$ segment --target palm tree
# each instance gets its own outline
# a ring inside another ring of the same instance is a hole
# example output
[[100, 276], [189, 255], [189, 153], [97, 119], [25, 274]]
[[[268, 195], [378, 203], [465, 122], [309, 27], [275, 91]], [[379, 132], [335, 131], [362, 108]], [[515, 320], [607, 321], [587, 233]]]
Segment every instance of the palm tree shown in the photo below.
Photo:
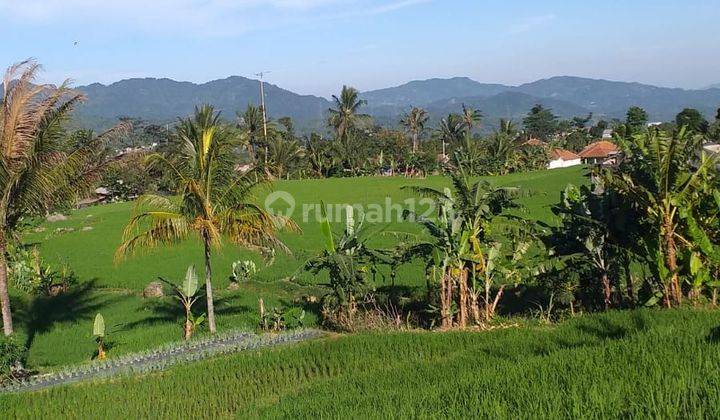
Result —
[[359, 99], [359, 93], [354, 87], [343, 86], [340, 97], [332, 95], [335, 107], [328, 110], [329, 114], [328, 124], [335, 132], [337, 140], [346, 143], [351, 132], [370, 119], [370, 115], [358, 113], [361, 106], [366, 105], [366, 101]]
[[413, 153], [417, 152], [419, 143], [418, 141], [419, 137], [422, 133], [429, 118], [428, 112], [421, 108], [413, 107], [410, 112], [405, 115], [400, 121], [412, 138], [412, 151]]
[[306, 153], [295, 138], [285, 139], [279, 133], [271, 138], [269, 142], [267, 170], [277, 178], [281, 179], [292, 171], [301, 167]]
[[444, 157], [447, 156], [446, 151], [446, 144], [456, 144], [460, 142], [463, 137], [464, 123], [462, 117], [457, 114], [450, 114], [441, 120], [436, 132], [442, 143], [442, 152]]
[[247, 138], [247, 144], [250, 148], [249, 153], [254, 161], [257, 159], [257, 153], [256, 148], [265, 143], [263, 136], [263, 115], [261, 107], [257, 107], [249, 103], [244, 113], [237, 112], [236, 114], [239, 121], [239, 126], [244, 132], [244, 134]]
[[8, 291], [7, 265], [5, 255], [8, 242], [14, 239], [19, 224], [23, 217], [46, 214], [56, 206], [74, 204], [81, 195], [87, 192], [98, 178], [106, 162], [98, 157], [97, 151], [107, 139], [126, 129], [124, 124], [78, 145], [64, 145], [65, 133], [63, 126], [72, 110], [82, 99], [82, 95], [70, 91], [65, 83], [58, 88], [32, 84], [39, 67], [34, 61], [25, 61], [12, 66], [7, 70], [3, 82], [3, 96], [0, 105], [0, 221], [0, 305], [2, 309], [3, 327], [6, 336], [14, 333]]
[[478, 110], [471, 108], [467, 107], [463, 103], [462, 108], [463, 111], [461, 115], [463, 124], [467, 134], [469, 137], [477, 124], [479, 126], [482, 117], [482, 113]]
[[683, 219], [681, 215], [690, 214], [696, 204], [692, 199], [703, 185], [703, 177], [716, 163], [716, 159], [702, 159], [699, 168], [694, 168], [702, 140], [700, 136], [689, 135], [684, 127], [676, 133], [669, 134], [653, 129], [636, 136], [629, 143], [619, 139], [627, 159], [618, 171], [606, 174], [604, 178], [607, 184], [629, 199], [636, 209], [643, 214], [650, 227], [647, 241], [658, 275], [663, 282], [665, 290], [664, 297], [666, 307], [672, 303], [679, 304], [682, 296], [678, 273], [679, 267], [678, 260], [679, 248], [690, 246], [687, 218]]
[[219, 123], [219, 113], [215, 113], [212, 107], [207, 105], [196, 109], [194, 117], [179, 121], [177, 136], [181, 143], [177, 156], [169, 158], [158, 154], [148, 157], [150, 163], [166, 166], [175, 179], [178, 189], [179, 200], [155, 195], [144, 195], [137, 200], [132, 216], [123, 233], [123, 242], [116, 252], [116, 263], [138, 248], [176, 243], [189, 237], [194, 233], [202, 242], [204, 250], [208, 327], [213, 334], [216, 330], [213, 302], [211, 260], [212, 249], [221, 246], [223, 236], [236, 244], [254, 249], [279, 248], [289, 253], [287, 248], [276, 236], [279, 226], [297, 228], [288, 218], [272, 215], [248, 200], [250, 192], [260, 181], [249, 173], [239, 175], [234, 170], [235, 163], [233, 150], [238, 142], [230, 128]]

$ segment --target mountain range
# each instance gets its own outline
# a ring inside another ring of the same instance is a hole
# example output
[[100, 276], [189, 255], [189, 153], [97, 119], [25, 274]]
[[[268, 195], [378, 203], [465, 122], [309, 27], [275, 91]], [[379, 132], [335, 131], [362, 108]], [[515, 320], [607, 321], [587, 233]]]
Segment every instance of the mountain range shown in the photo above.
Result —
[[[670, 121], [685, 107], [697, 108], [709, 119], [713, 118], [720, 103], [720, 88], [714, 87], [698, 90], [659, 87], [637, 83], [621, 82], [566, 76], [560, 76], [515, 86], [482, 83], [463, 77], [414, 81], [399, 86], [360, 93], [367, 103], [363, 111], [373, 116], [378, 124], [396, 126], [402, 114], [412, 106], [418, 106], [428, 109], [432, 123], [451, 112], [459, 112], [463, 104], [482, 110], [486, 127], [493, 127], [501, 117], [519, 121], [536, 103], [551, 108], [556, 115], [565, 118], [593, 113], [595, 119], [623, 118], [628, 107], [641, 106], [647, 111], [652, 121]], [[235, 119], [235, 111], [241, 111], [250, 103], [257, 104], [259, 99], [259, 81], [238, 76], [226, 78], [198, 84], [167, 79], [141, 78], [123, 80], [109, 85], [93, 84], [76, 88], [87, 96], [87, 100], [76, 112], [76, 125], [100, 130], [111, 126], [120, 117], [138, 118], [157, 123], [166, 123], [190, 114], [196, 104], [211, 103], [228, 119]], [[322, 130], [328, 109], [333, 104], [328, 99], [311, 95], [300, 95], [272, 84], [264, 84], [269, 118], [291, 116], [300, 131]]]

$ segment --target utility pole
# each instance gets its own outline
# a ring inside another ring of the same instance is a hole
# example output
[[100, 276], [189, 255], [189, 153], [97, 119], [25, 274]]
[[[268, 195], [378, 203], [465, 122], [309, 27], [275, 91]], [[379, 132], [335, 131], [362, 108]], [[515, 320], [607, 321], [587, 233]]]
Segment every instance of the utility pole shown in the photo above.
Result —
[[260, 98], [263, 120], [263, 126], [265, 145], [265, 155], [264, 160], [267, 165], [268, 144], [267, 133], [267, 122], [265, 101], [264, 88], [264, 83], [263, 76], [271, 72], [267, 71], [264, 72], [260, 72], [255, 75], [259, 77], [260, 89]]

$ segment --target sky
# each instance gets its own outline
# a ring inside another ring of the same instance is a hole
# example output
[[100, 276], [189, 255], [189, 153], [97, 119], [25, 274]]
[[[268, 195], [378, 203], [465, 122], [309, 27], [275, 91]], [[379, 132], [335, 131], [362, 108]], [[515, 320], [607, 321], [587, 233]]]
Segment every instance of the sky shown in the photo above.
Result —
[[517, 85], [547, 77], [566, 75], [639, 82], [672, 87], [699, 88], [720, 82], [720, 0], [605, 0], [601, 2], [565, 0], [101, 0], [0, 0], [0, 65], [4, 67], [31, 56], [43, 65], [42, 82], [57, 83], [69, 77], [77, 86], [97, 82], [106, 84], [130, 77], [163, 77], [199, 83], [235, 75], [255, 78], [255, 74], [264, 70], [268, 82], [299, 93], [329, 97], [347, 83], [363, 91], [398, 85], [413, 80], [440, 77], [466, 76], [481, 82]]

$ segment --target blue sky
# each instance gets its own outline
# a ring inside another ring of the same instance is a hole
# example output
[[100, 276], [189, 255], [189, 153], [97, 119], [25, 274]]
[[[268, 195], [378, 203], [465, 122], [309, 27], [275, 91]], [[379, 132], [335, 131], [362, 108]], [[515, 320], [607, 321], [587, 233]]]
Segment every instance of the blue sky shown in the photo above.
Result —
[[107, 0], [0, 0], [0, 66], [34, 56], [44, 67], [43, 80], [54, 83], [70, 77], [76, 84], [107, 83], [130, 77], [162, 77], [199, 82], [235, 75], [252, 77], [259, 71], [270, 71], [268, 81], [300, 93], [326, 96], [339, 90], [344, 82], [365, 91], [399, 84], [410, 80], [437, 77], [468, 76], [478, 81], [517, 84], [555, 75], [571, 75], [648, 83], [666, 86], [696, 88], [720, 81], [720, 1], [606, 0], [601, 2], [520, 0]]

